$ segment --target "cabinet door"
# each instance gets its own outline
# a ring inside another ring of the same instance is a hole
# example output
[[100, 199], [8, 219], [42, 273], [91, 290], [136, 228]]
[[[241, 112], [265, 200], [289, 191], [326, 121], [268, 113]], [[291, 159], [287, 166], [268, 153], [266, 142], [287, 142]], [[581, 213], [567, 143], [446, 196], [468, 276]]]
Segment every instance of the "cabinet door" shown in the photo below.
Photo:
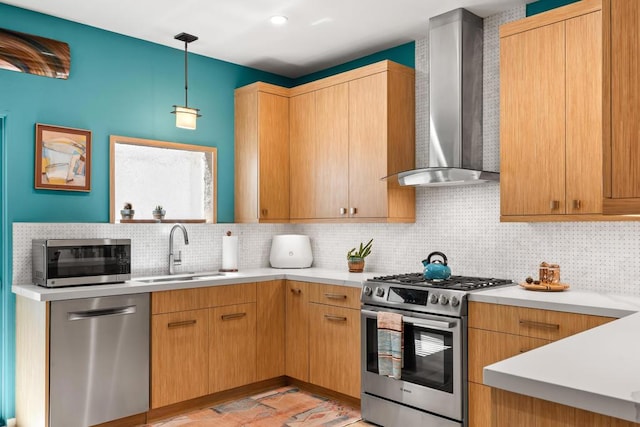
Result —
[[286, 310], [285, 355], [285, 368], [287, 376], [307, 382], [309, 381], [309, 315], [308, 311], [309, 293], [309, 283], [293, 281], [286, 281]]
[[603, 185], [602, 173], [603, 151], [602, 65], [602, 12], [597, 12], [580, 16], [566, 21], [566, 162], [566, 212], [573, 214], [602, 213]]
[[387, 117], [388, 113], [387, 102], [387, 73], [379, 73], [349, 82], [349, 210], [354, 209], [354, 213], [349, 215], [356, 218], [383, 218], [387, 216], [387, 182], [379, 179], [387, 175], [387, 140], [388, 124]]
[[152, 316], [151, 333], [151, 408], [157, 408], [208, 394], [208, 318], [207, 309], [196, 310], [156, 315]]
[[315, 176], [316, 218], [341, 218], [347, 216], [349, 204], [349, 116], [349, 83], [344, 83], [316, 91], [317, 142], [315, 155], [317, 167]]
[[481, 384], [483, 383], [483, 368], [494, 363], [547, 344], [552, 341], [543, 339], [534, 338], [478, 329], [468, 328], [468, 377], [469, 381]]
[[310, 321], [309, 326], [309, 382], [356, 398], [360, 397], [361, 374], [360, 359], [360, 310], [328, 306], [310, 302], [309, 307]]
[[631, 204], [631, 211], [627, 210], [621, 213], [638, 213], [640, 193], [640, 150], [640, 122], [637, 117], [640, 106], [640, 64], [637, 59], [640, 48], [640, 38], [638, 38], [638, 22], [640, 22], [640, 3], [636, 0], [617, 0], [611, 2], [611, 124], [612, 128], [611, 145], [611, 197], [616, 198], [637, 199], [625, 201]]
[[290, 209], [291, 219], [309, 219], [316, 218], [316, 197], [319, 196], [316, 191], [316, 171], [318, 167], [316, 157], [317, 134], [316, 107], [316, 92], [310, 92], [290, 98], [290, 132], [291, 180]]
[[565, 58], [564, 23], [560, 22], [502, 38], [500, 46], [500, 132], [501, 171], [500, 183], [501, 215], [536, 215], [565, 213]]
[[256, 382], [285, 375], [285, 355], [283, 350], [285, 346], [285, 291], [284, 280], [276, 280], [274, 281], [260, 282], [257, 286], [257, 354], [257, 375]]
[[275, 221], [289, 221], [289, 184], [290, 180], [289, 171], [289, 101], [287, 97], [262, 92], [258, 93], [258, 130], [259, 152], [258, 172], [259, 186], [259, 219], [264, 222]]
[[258, 218], [258, 183], [257, 170], [258, 148], [258, 91], [235, 91], [235, 112], [234, 141], [235, 159], [234, 182], [234, 212], [235, 222], [256, 222]]
[[256, 303], [248, 303], [214, 308], [209, 310], [211, 335], [209, 342], [209, 364], [210, 368], [209, 393], [226, 390], [255, 382], [256, 378]]

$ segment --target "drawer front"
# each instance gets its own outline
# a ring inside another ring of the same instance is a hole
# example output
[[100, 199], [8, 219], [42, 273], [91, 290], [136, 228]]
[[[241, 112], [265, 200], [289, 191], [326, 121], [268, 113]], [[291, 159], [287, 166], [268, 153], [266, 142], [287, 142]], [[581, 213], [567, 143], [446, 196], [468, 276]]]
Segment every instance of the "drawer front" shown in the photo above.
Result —
[[469, 306], [469, 327], [550, 340], [558, 340], [614, 320], [615, 318], [537, 309], [485, 303], [471, 302]]
[[340, 307], [356, 309], [360, 309], [360, 298], [361, 288], [335, 285], [328, 285], [316, 283], [310, 283], [310, 302]]
[[155, 292], [151, 293], [151, 310], [152, 314], [157, 314], [200, 309], [208, 307], [207, 298], [207, 288], [193, 288], [191, 289], [186, 289]]
[[208, 307], [215, 307], [238, 304], [256, 302], [256, 283], [248, 283], [244, 284], [229, 285], [209, 287], [207, 296], [208, 302]]
[[469, 328], [468, 333], [468, 363], [469, 369], [468, 376], [468, 380], [479, 384], [483, 383], [482, 369], [486, 366], [552, 342], [548, 340], [479, 329]]

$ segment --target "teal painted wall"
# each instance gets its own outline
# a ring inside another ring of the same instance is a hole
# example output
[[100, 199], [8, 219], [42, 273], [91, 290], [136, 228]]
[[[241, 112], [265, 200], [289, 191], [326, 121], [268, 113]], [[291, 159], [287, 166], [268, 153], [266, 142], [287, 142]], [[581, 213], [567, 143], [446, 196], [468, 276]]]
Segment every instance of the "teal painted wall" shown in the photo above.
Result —
[[[189, 60], [189, 104], [200, 108], [203, 115], [195, 132], [176, 128], [171, 105], [184, 103], [184, 54], [182, 45], [177, 42], [175, 49], [14, 7], [0, 3], [0, 27], [68, 42], [71, 50], [71, 70], [69, 80], [59, 80], [0, 69], [0, 115], [6, 116], [4, 162], [2, 171], [6, 192], [2, 194], [5, 200], [7, 229], [2, 231], [2, 243], [5, 251], [0, 307], [0, 420], [14, 415], [15, 300], [11, 290], [11, 223], [16, 222], [109, 222], [109, 135], [113, 134], [218, 147], [218, 217], [221, 222], [233, 222], [233, 92], [235, 88], [259, 80], [286, 86], [292, 84], [290, 79], [222, 61], [191, 54]], [[92, 130], [91, 192], [86, 193], [34, 190], [34, 123], [44, 123]], [[175, 34], [186, 29], [177, 27]]]
[[[382, 60], [388, 59], [414, 67], [414, 43], [409, 43], [295, 80], [226, 62], [191, 54], [189, 58], [189, 104], [202, 110], [196, 131], [175, 128], [171, 105], [183, 103], [183, 47], [176, 42], [175, 49], [14, 7], [0, 3], [0, 27], [64, 41], [71, 46], [71, 72], [68, 80], [59, 80], [14, 72], [0, 69], [0, 117], [6, 119], [0, 130], [4, 134], [0, 174], [1, 215], [4, 219], [4, 227], [0, 228], [0, 362], [0, 423], [14, 416], [15, 326], [15, 298], [11, 291], [12, 222], [109, 222], [109, 135], [113, 134], [218, 147], [218, 221], [233, 222], [233, 121], [233, 92], [236, 88], [259, 80], [288, 87], [331, 75]], [[92, 130], [91, 192], [85, 193], [34, 190], [34, 146], [35, 122]], [[188, 29], [178, 28], [175, 33]]]
[[531, 16], [540, 13], [575, 2], [580, 0], [540, 0], [535, 2], [527, 4], [526, 7], [526, 16]]
[[387, 59], [415, 69], [415, 42], [410, 42], [363, 57], [346, 63], [298, 78], [294, 80], [294, 86], [307, 83], [315, 80], [336, 74]]

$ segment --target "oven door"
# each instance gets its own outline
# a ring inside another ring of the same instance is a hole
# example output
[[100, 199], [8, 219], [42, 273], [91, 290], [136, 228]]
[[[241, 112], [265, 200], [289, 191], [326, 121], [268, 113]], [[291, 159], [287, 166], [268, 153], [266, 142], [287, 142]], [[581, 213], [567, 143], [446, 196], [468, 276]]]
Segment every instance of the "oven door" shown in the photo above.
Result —
[[[362, 363], [362, 392], [460, 421], [464, 419], [462, 400], [464, 393], [463, 384], [464, 372], [463, 347], [464, 343], [465, 319], [413, 313], [390, 309], [383, 309], [364, 305], [361, 311]], [[377, 328], [377, 311], [387, 311], [403, 314], [403, 329], [404, 341], [403, 366], [400, 380], [378, 375]]]

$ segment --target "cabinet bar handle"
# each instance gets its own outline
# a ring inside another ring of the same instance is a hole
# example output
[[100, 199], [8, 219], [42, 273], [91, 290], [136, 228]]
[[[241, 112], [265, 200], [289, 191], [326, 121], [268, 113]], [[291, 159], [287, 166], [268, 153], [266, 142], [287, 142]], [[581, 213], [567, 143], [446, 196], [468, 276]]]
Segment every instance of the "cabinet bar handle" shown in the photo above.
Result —
[[559, 208], [560, 204], [560, 202], [556, 200], [552, 200], [551, 202], [550, 200], [550, 210], [554, 210]]
[[573, 200], [573, 208], [578, 210], [581, 209], [581, 200], [577, 199], [578, 200]]
[[196, 324], [197, 321], [194, 318], [193, 320], [181, 321], [168, 323], [168, 328], [175, 328], [179, 327], [188, 326]]
[[529, 326], [544, 328], [549, 329], [554, 329], [559, 330], [561, 325], [557, 324], [552, 324], [527, 320], [519, 320], [520, 325], [524, 326], [528, 325]]
[[347, 213], [347, 209], [343, 207], [339, 209], [340, 216], [341, 215], [345, 215]]
[[324, 316], [327, 320], [336, 321], [346, 322], [347, 320], [347, 318], [343, 316], [337, 316], [325, 314]]
[[353, 207], [349, 209], [349, 211], [350, 215], [354, 215], [357, 214], [357, 208]]
[[343, 294], [339, 294], [325, 293], [324, 296], [329, 299], [347, 299], [347, 295]]
[[297, 288], [290, 288], [291, 292], [297, 295], [301, 294], [301, 289]]
[[268, 209], [261, 209], [261, 214], [264, 218], [265, 217], [268, 215]]
[[229, 320], [239, 318], [246, 316], [246, 312], [242, 312], [244, 313], [238, 313], [223, 315], [221, 317], [222, 320]]

